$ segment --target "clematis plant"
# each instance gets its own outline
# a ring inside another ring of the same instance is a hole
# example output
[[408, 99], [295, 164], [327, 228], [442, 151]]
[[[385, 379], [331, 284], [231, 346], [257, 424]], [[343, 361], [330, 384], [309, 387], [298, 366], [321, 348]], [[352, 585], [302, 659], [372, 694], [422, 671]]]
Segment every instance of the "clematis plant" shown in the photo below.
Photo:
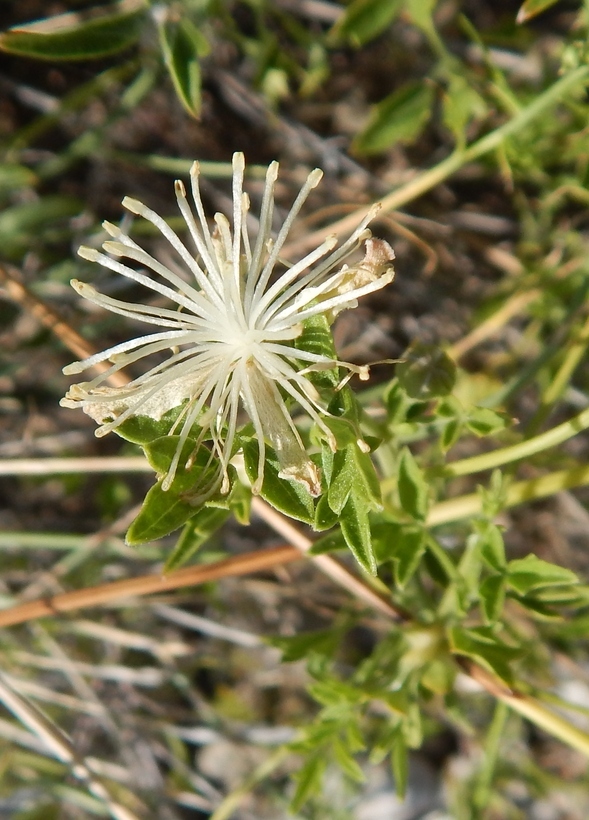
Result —
[[[393, 280], [393, 251], [386, 241], [372, 238], [367, 226], [379, 209], [372, 208], [350, 237], [338, 248], [336, 236], [329, 236], [320, 246], [289, 267], [279, 257], [293, 222], [308, 196], [323, 176], [318, 168], [310, 173], [275, 238], [272, 232], [277, 161], [268, 166], [256, 240], [251, 242], [248, 229], [249, 197], [243, 190], [245, 162], [241, 152], [233, 156], [233, 223], [221, 212], [214, 215], [214, 230], [210, 230], [200, 193], [198, 162], [193, 165], [190, 176], [194, 213], [181, 180], [175, 183], [176, 198], [194, 248], [190, 249], [159, 215], [135, 199], [125, 198], [123, 204], [130, 212], [152, 222], [174, 250], [177, 262], [165, 264], [148, 253], [118, 227], [106, 221], [103, 226], [112, 239], [103, 243], [104, 252], [81, 246], [78, 254], [140, 284], [170, 302], [173, 307], [125, 302], [100, 293], [92, 286], [74, 279], [72, 285], [82, 297], [119, 315], [156, 326], [157, 331], [136, 337], [66, 367], [64, 373], [74, 375], [107, 361], [111, 365], [92, 380], [73, 385], [61, 403], [70, 408], [80, 407], [101, 425], [95, 433], [100, 437], [112, 431], [142, 443], [160, 475], [158, 493], [168, 493], [175, 487], [181, 503], [193, 514], [209, 500], [229, 496], [236, 479], [230, 464], [240, 449], [244, 451], [253, 494], [274, 495], [263, 491], [271, 460], [277, 461], [276, 479], [294, 486], [296, 497], [319, 498], [325, 486], [318, 463], [311, 457], [292, 418], [290, 406], [297, 406], [309, 416], [321, 441], [331, 453], [353, 445], [361, 454], [368, 451], [350, 397], [333, 399], [352, 373], [368, 379], [368, 368], [335, 359], [329, 325], [340, 311], [357, 306], [359, 297], [378, 290]], [[143, 359], [151, 363], [146, 371], [122, 387], [108, 387], [109, 378], [118, 371]], [[245, 447], [240, 424], [241, 408], [250, 418], [255, 444]], [[364, 242], [364, 258], [350, 266], [343, 261]], [[255, 467], [251, 464], [252, 446], [258, 449]], [[137, 436], [137, 420], [142, 419], [142, 433]]]

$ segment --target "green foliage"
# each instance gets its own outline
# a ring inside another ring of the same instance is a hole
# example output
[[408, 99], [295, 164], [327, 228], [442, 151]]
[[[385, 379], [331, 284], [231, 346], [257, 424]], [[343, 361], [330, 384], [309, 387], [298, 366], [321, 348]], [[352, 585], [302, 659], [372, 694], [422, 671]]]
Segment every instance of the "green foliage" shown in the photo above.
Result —
[[[174, 153], [181, 139], [165, 134], [171, 111], [158, 109], [174, 88], [203, 156], [226, 159], [240, 133], [261, 157], [276, 149], [282, 154], [286, 171], [277, 218], [301, 165], [325, 164], [330, 208], [341, 194], [364, 206], [372, 198], [385, 200], [383, 222], [374, 221], [375, 235], [387, 236], [391, 225], [405, 234], [399, 244], [399, 316], [395, 313], [395, 346], [420, 334], [421, 310], [436, 316], [437, 345], [423, 343], [418, 337], [394, 368], [376, 370], [370, 385], [342, 384], [346, 373], [335, 366], [308, 372], [330, 436], [289, 405], [305, 448], [321, 472], [321, 496], [283, 477], [276, 453], [267, 445], [261, 498], [318, 537], [309, 554], [348, 563], [344, 567], [371, 594], [356, 601], [307, 583], [312, 566], [299, 587], [302, 614], [281, 619], [282, 595], [263, 597], [271, 582], [262, 581], [255, 633], [267, 614], [283, 633], [268, 642], [282, 651], [284, 662], [308, 662], [309, 698], [292, 721], [301, 725], [291, 749], [301, 756], [292, 809], [310, 817], [333, 765], [359, 785], [370, 765], [387, 760], [400, 798], [409, 782], [410, 751], [449, 725], [470, 739], [460, 747], [477, 749], [472, 783], [459, 787], [449, 778], [459, 817], [486, 810], [504, 817], [521, 810], [510, 805], [510, 784], [518, 776], [529, 791], [548, 792], [557, 775], [536, 771], [533, 749], [517, 770], [529, 732], [510, 716], [494, 739], [486, 729], [492, 696], [502, 698], [522, 715], [586, 754], [589, 744], [573, 721], [538, 709], [539, 698], [587, 660], [589, 590], [579, 549], [560, 549], [572, 529], [581, 542], [586, 498], [574, 488], [587, 483], [587, 5], [567, 34], [575, 11], [563, 6], [555, 30], [545, 31], [541, 16], [533, 26], [516, 26], [513, 13], [489, 11], [494, 28], [480, 32], [451, 5], [430, 0], [354, 0], [346, 4], [318, 4], [311, 21], [293, 4], [189, 2], [150, 5], [124, 1], [14, 27], [0, 34], [0, 50], [25, 59], [43, 60], [43, 82], [31, 97], [34, 73], [15, 74], [3, 110], [9, 129], [12, 109], [23, 107], [21, 126], [2, 137], [6, 152], [0, 163], [0, 253], [37, 295], [61, 308], [64, 284], [76, 272], [60, 263], [82, 234], [96, 238], [100, 229], [93, 223], [104, 185], [124, 175], [138, 180], [138, 188], [160, 190], [150, 170], [186, 167]], [[101, 484], [102, 507], [94, 515], [109, 532], [90, 538], [29, 532], [42, 544], [29, 562], [16, 542], [2, 549], [7, 575], [4, 604], [41, 567], [43, 574], [30, 582], [46, 585], [46, 568], [52, 550], [60, 551], [51, 578], [66, 575], [70, 588], [95, 585], [164, 564], [167, 573], [194, 559], [205, 560], [223, 553], [218, 532], [226, 520], [248, 525], [260, 447], [249, 425], [239, 429], [222, 494], [215, 451], [197, 425], [186, 443], [170, 490], [163, 491], [161, 477], [171, 468], [183, 405], [158, 420], [133, 416], [117, 428], [118, 436], [141, 447], [158, 478], [126, 535], [130, 550], [110, 530], [141, 485], [124, 476], [126, 495]], [[109, 608], [100, 646], [111, 640], [123, 676], [149, 682], [138, 700], [157, 715], [157, 760], [166, 758], [165, 800], [194, 790], [190, 757], [177, 729], [198, 719], [220, 735], [243, 736], [242, 728], [213, 713], [225, 689], [237, 690], [256, 662], [256, 653], [199, 651], [182, 655], [186, 641], [153, 630], [149, 606]], [[31, 816], [61, 816], [70, 803], [78, 812], [107, 813], [100, 800], [87, 797], [86, 786], [56, 788], [66, 775], [63, 765], [32, 750], [13, 752], [6, 738], [23, 739], [6, 720], [2, 798], [12, 789], [43, 784]], [[37, 384], [50, 367], [45, 357], [30, 376], [26, 361], [42, 349], [24, 322], [8, 337], [2, 389], [14, 383], [15, 397], [1, 398], [7, 429], [30, 408], [37, 415], [62, 389], [53, 379]], [[77, 642], [74, 619], [53, 619], [48, 630], [28, 631], [45, 663], [53, 641], [61, 640], [77, 661], [87, 660], [89, 639]], [[306, 321], [293, 346], [335, 360], [331, 315]], [[459, 319], [440, 312], [422, 279], [421, 252], [439, 265], [431, 277], [460, 308]], [[234, 590], [190, 593], [190, 607], [228, 611], [234, 606]], [[88, 721], [99, 705], [79, 698], [50, 702], [67, 727], [76, 708]], [[2, 646], [8, 669], [29, 663], [20, 643], [7, 629]], [[84, 315], [95, 336], [120, 340], [124, 331], [94, 312]], [[26, 478], [50, 499], [83, 480]], [[526, 0], [517, 18], [523, 24], [556, 4], [556, 0]], [[225, 163], [210, 163], [217, 187], [204, 195], [220, 202], [227, 187]], [[222, 118], [238, 97], [244, 107], [234, 134]], [[138, 817], [154, 808], [137, 806], [121, 780], [115, 791]], [[135, 667], [134, 654], [151, 652], [161, 669]], [[35, 698], [46, 678], [34, 667], [26, 676]], [[215, 697], [191, 688], [204, 668]], [[566, 491], [557, 504], [536, 511], [529, 503]], [[351, 145], [361, 166], [362, 189], [351, 185], [358, 170], [345, 154]], [[459, 321], [474, 332], [452, 347]], [[574, 512], [559, 532], [559, 510], [566, 502]], [[466, 672], [488, 691], [471, 691], [463, 685]], [[259, 723], [272, 720], [266, 689]], [[18, 310], [2, 306], [2, 321], [10, 326]], [[413, 293], [423, 294], [413, 331]], [[161, 155], [147, 153], [146, 144], [161, 139]], [[60, 366], [64, 353], [43, 345]], [[182, 112], [175, 102], [172, 115], [183, 129]], [[378, 614], [368, 613], [370, 600], [380, 600]], [[259, 165], [251, 169], [260, 196]], [[96, 651], [97, 678], [105, 653]]]
[[402, 86], [374, 106], [367, 127], [354, 139], [353, 148], [358, 154], [367, 155], [379, 153], [398, 143], [408, 143], [415, 139], [422, 130], [430, 117], [433, 97], [433, 88], [423, 83], [410, 82]]
[[177, 94], [185, 109], [189, 114], [198, 117], [200, 113], [201, 103], [201, 74], [199, 60], [209, 52], [209, 44], [193, 23], [188, 19], [182, 18], [174, 23], [164, 23], [159, 27], [161, 45], [165, 63]]
[[412, 399], [426, 400], [445, 396], [451, 393], [456, 381], [456, 365], [448, 355], [438, 347], [430, 346], [420, 342], [415, 342], [405, 353], [397, 368], [396, 374], [401, 386]]
[[120, 2], [94, 9], [91, 13], [75, 12], [56, 16], [30, 24], [16, 27], [0, 34], [0, 49], [21, 56], [45, 60], [85, 60], [101, 58], [123, 51], [136, 43], [140, 35], [146, 12], [146, 0], [124, 0]]
[[335, 44], [342, 42], [347, 42], [354, 46], [362, 46], [386, 30], [394, 19], [399, 13], [403, 5], [403, 0], [354, 0], [346, 7], [345, 12], [329, 32], [328, 42]]

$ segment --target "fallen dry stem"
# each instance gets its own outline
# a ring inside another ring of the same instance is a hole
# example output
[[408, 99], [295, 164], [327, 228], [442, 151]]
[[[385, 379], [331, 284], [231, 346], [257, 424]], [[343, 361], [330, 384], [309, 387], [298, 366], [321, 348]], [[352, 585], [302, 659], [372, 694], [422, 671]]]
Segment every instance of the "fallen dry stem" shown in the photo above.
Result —
[[134, 596], [154, 594], [188, 586], [196, 585], [226, 577], [238, 576], [269, 569], [275, 566], [300, 559], [302, 555], [297, 548], [285, 545], [278, 547], [251, 552], [210, 563], [206, 565], [186, 567], [167, 574], [152, 574], [59, 594], [19, 605], [0, 611], [0, 627], [5, 627], [44, 617], [91, 606], [102, 605], [111, 601]]

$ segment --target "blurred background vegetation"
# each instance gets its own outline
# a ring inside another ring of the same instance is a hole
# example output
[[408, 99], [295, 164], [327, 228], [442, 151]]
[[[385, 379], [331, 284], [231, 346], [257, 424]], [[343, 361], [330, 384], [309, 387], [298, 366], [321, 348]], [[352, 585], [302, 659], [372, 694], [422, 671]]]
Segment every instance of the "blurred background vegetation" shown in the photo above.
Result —
[[[58, 406], [70, 383], [60, 369], [75, 357], [78, 332], [99, 350], [128, 337], [119, 320], [82, 303], [68, 285], [71, 277], [96, 282], [103, 292], [132, 299], [134, 289], [75, 257], [77, 246], [102, 242], [101, 220], [121, 221], [123, 195], [139, 198], [181, 230], [171, 182], [200, 160], [209, 210], [230, 211], [230, 158], [236, 149], [246, 154], [252, 202], [260, 201], [265, 166], [274, 158], [282, 162], [277, 197], [286, 210], [311, 167], [325, 172], [292, 236], [292, 248], [366, 204], [403, 191], [373, 229], [396, 248], [397, 282], [337, 321], [335, 335], [340, 358], [361, 363], [400, 357], [409, 349], [446, 349], [460, 364], [453, 395], [467, 406], [494, 408], [521, 422], [530, 436], [567, 419], [589, 405], [587, 290], [589, 286], [589, 106], [586, 93], [588, 3], [496, 0], [242, 0], [95, 3], [28, 0], [5, 0], [0, 5], [0, 486], [1, 604], [5, 606], [159, 571], [170, 550], [170, 539], [130, 549], [124, 533], [151, 481], [149, 475], [82, 466], [68, 474], [50, 466], [48, 458], [134, 456], [138, 450], [113, 436], [96, 441], [89, 418]], [[500, 704], [465, 674], [443, 704], [432, 694], [407, 759], [383, 760], [362, 752], [308, 769], [304, 789], [293, 777], [302, 760], [285, 747], [319, 710], [306, 688], [314, 673], [302, 660], [312, 648], [285, 640], [304, 633], [337, 641], [329, 651], [343, 677], [368, 660], [387, 624], [363, 610], [306, 561], [241, 578], [231, 577], [145, 599], [128, 598], [7, 628], [1, 633], [0, 817], [13, 818], [278, 818], [287, 817], [371, 820], [510, 818], [581, 820], [589, 815], [585, 758]], [[516, 620], [527, 641], [526, 662], [540, 688], [577, 705], [575, 723], [586, 728], [589, 711], [586, 603], [569, 619], [534, 599], [536, 622]], [[586, 577], [589, 524], [586, 489], [507, 509], [498, 502], [509, 558], [537, 555]], [[268, 523], [255, 516], [248, 527], [231, 521], [197, 552], [197, 564], [284, 543]], [[586, 435], [521, 467], [519, 479], [534, 479], [547, 470], [584, 468], [588, 450]], [[452, 426], [442, 449], [464, 458], [481, 450], [447, 403]], [[365, 403], [392, 379], [390, 365], [376, 366]], [[402, 429], [406, 442], [427, 438], [426, 417]], [[468, 531], [441, 531], [440, 541], [451, 556]], [[519, 125], [487, 148], [479, 142], [511, 120]], [[133, 228], [155, 252], [166, 253], [147, 225]], [[474, 492], [476, 480], [456, 477], [451, 495]], [[404, 803], [394, 781], [407, 781]], [[558, 81], [573, 80], [549, 97]], [[414, 422], [425, 403], [415, 401]], [[279, 646], [293, 661], [283, 665]]]

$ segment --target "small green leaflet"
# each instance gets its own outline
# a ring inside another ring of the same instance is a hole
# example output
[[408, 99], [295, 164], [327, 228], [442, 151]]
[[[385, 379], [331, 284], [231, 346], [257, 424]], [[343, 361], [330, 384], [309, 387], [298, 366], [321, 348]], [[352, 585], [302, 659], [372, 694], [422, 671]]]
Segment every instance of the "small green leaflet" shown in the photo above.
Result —
[[376, 37], [387, 29], [401, 10], [404, 0], [354, 0], [346, 8], [344, 14], [335, 24], [326, 37], [329, 45], [336, 45], [347, 41], [353, 46], [360, 47]]
[[171, 78], [178, 97], [187, 112], [194, 117], [199, 117], [201, 106], [201, 73], [199, 60], [209, 52], [210, 48], [205, 38], [188, 18], [182, 17], [175, 23], [163, 23], [159, 28], [161, 45], [165, 63]]
[[423, 473], [409, 449], [406, 447], [402, 450], [399, 462], [398, 483], [398, 490], [399, 498], [402, 509], [414, 518], [421, 521], [425, 520], [429, 505], [429, 489]]
[[578, 577], [570, 570], [543, 560], [531, 554], [524, 558], [510, 561], [507, 566], [507, 580], [511, 588], [523, 595], [545, 587], [578, 584]]
[[367, 155], [382, 152], [397, 143], [408, 143], [415, 139], [424, 127], [431, 115], [433, 96], [433, 87], [422, 82], [412, 82], [406, 84], [385, 98], [373, 107], [367, 127], [353, 141], [353, 149], [360, 154]]

